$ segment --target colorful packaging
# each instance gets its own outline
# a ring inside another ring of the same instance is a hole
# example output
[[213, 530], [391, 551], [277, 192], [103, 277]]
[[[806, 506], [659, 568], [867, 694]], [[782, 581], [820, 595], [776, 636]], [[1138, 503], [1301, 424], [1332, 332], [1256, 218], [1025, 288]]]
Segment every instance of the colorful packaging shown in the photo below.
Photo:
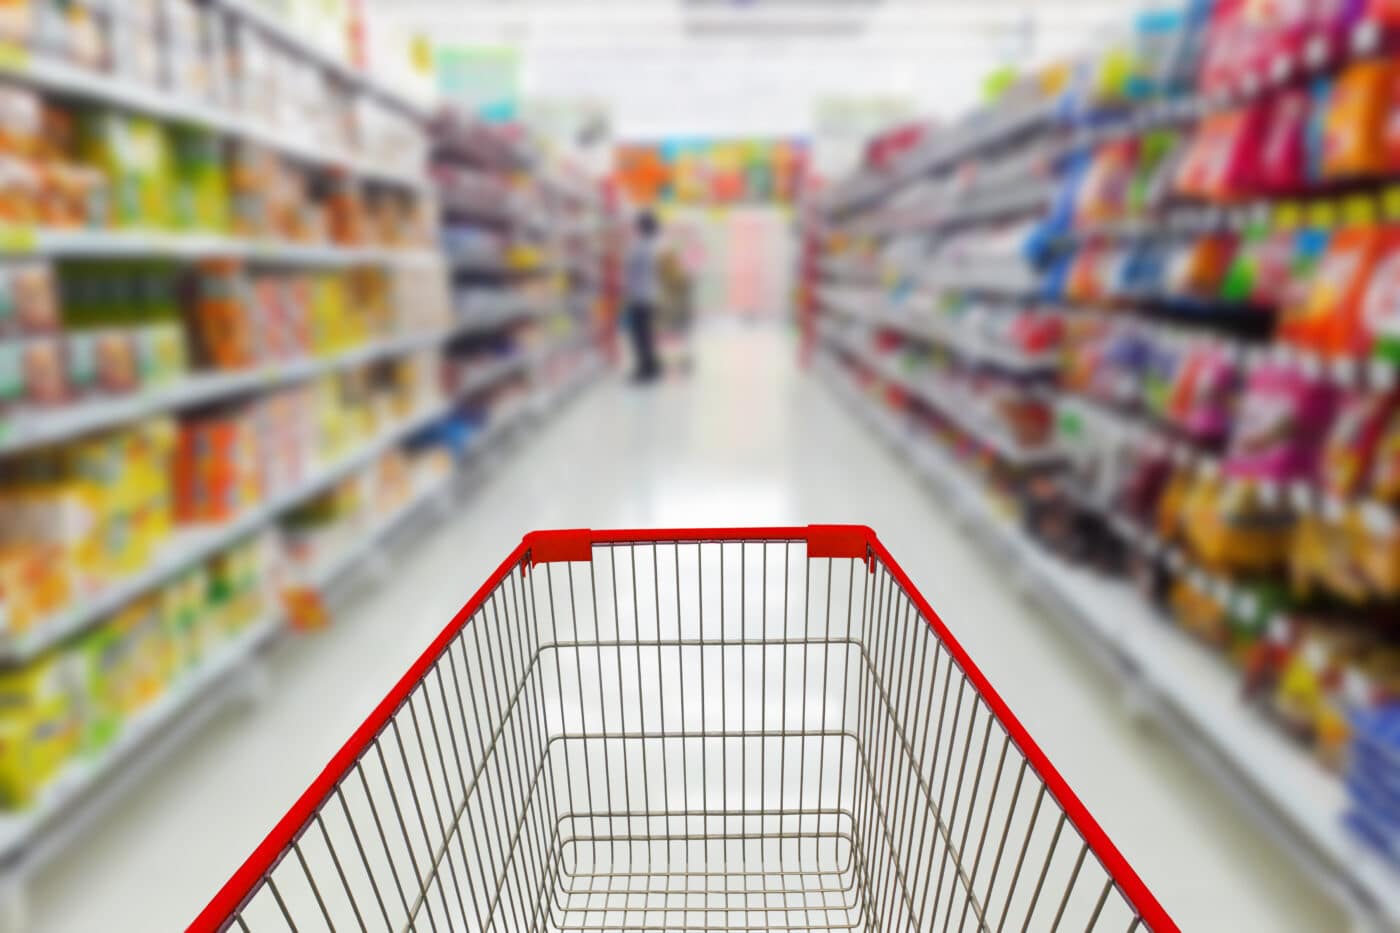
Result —
[[1351, 355], [1366, 350], [1367, 336], [1363, 324], [1362, 305], [1373, 270], [1381, 258], [1387, 239], [1379, 226], [1364, 225], [1345, 228], [1332, 238], [1326, 253], [1316, 272], [1307, 300], [1302, 306], [1285, 308], [1277, 331], [1281, 339], [1330, 355]]
[[1306, 180], [1310, 185], [1326, 180], [1327, 140], [1327, 123], [1334, 91], [1334, 82], [1329, 78], [1318, 78], [1309, 87], [1311, 102], [1304, 134], [1305, 150], [1305, 170]]
[[1308, 379], [1292, 367], [1269, 362], [1256, 367], [1250, 376], [1226, 462], [1226, 471], [1233, 477], [1281, 483], [1314, 478], [1321, 444], [1332, 419], [1336, 404], [1335, 390], [1326, 383]]
[[1200, 562], [1208, 568], [1222, 572], [1248, 574], [1269, 572], [1284, 566], [1288, 558], [1294, 519], [1290, 509], [1276, 498], [1266, 500], [1251, 485], [1219, 479], [1201, 478], [1183, 501], [1183, 525], [1187, 543]]
[[1290, 193], [1306, 185], [1306, 135], [1312, 99], [1306, 90], [1299, 88], [1288, 88], [1280, 91], [1274, 97], [1256, 168], [1259, 185], [1263, 190], [1273, 193]]
[[1388, 226], [1383, 228], [1381, 245], [1362, 299], [1361, 322], [1373, 354], [1378, 357], [1393, 362], [1400, 362], [1400, 228]]
[[1390, 92], [1396, 73], [1393, 63], [1384, 59], [1370, 59], [1352, 63], [1337, 77], [1329, 111], [1324, 118], [1324, 148], [1322, 162], [1323, 177], [1333, 179], [1366, 176], [1382, 172], [1386, 169], [1385, 129]]
[[78, 748], [81, 723], [70, 676], [59, 656], [51, 654], [23, 668], [0, 673], [0, 805], [15, 808], [31, 805], [42, 789], [71, 758]]
[[1392, 412], [1386, 424], [1375, 452], [1369, 492], [1370, 496], [1383, 503], [1393, 506], [1400, 506], [1400, 412]]
[[1166, 404], [1168, 417], [1184, 435], [1208, 447], [1223, 443], [1231, 425], [1232, 404], [1238, 385], [1238, 371], [1230, 353], [1222, 347], [1206, 345], [1190, 349], [1181, 364], [1175, 385]]
[[1272, 310], [1280, 303], [1293, 257], [1294, 236], [1293, 231], [1256, 225], [1243, 235], [1238, 249], [1222, 282], [1220, 296], [1222, 300], [1228, 303]]
[[1323, 593], [1338, 597], [1356, 605], [1366, 602], [1371, 590], [1353, 548], [1354, 538], [1344, 515], [1326, 516], [1306, 513], [1299, 518], [1289, 560], [1289, 575], [1290, 587], [1295, 599], [1305, 602], [1316, 599]]
[[1212, 299], [1218, 295], [1239, 245], [1238, 236], [1233, 233], [1214, 233], [1191, 239], [1177, 247], [1168, 264], [1164, 283], [1169, 295], [1202, 299]]
[[1351, 498], [1362, 494], [1371, 478], [1372, 466], [1383, 435], [1397, 408], [1397, 397], [1392, 394], [1356, 392], [1342, 402], [1326, 441], [1320, 463], [1320, 480], [1325, 493], [1342, 498]]

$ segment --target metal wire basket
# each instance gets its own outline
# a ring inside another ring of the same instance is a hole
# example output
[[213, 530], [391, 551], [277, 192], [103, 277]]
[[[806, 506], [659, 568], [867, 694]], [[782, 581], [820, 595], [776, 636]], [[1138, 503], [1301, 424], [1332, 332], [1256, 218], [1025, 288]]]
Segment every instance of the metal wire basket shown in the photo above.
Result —
[[1175, 930], [1175, 926], [868, 528], [812, 525], [801, 529], [537, 532], [527, 536], [386, 698], [193, 925], [192, 929], [597, 931], [966, 930]]

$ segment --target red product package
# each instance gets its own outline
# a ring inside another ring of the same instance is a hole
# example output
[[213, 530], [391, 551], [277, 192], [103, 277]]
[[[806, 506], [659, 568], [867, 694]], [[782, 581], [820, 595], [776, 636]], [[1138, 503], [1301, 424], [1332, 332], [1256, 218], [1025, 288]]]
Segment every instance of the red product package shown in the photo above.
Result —
[[1211, 13], [1200, 70], [1200, 87], [1203, 93], [1210, 94], [1234, 84], [1240, 77], [1241, 52], [1248, 39], [1248, 25], [1246, 21], [1248, 6], [1246, 0], [1219, 0]]
[[1368, 482], [1379, 443], [1396, 407], [1396, 395], [1359, 392], [1350, 395], [1345, 399], [1327, 435], [1320, 462], [1319, 477], [1326, 491], [1335, 496], [1348, 498], [1361, 494]]
[[1306, 89], [1291, 88], [1282, 91], [1273, 99], [1258, 155], [1256, 167], [1258, 184], [1263, 190], [1273, 193], [1290, 193], [1306, 186], [1306, 131], [1312, 100]]
[[1187, 155], [1178, 171], [1177, 190], [1187, 196], [1223, 200], [1243, 196], [1262, 187], [1257, 166], [1261, 140], [1267, 132], [1271, 108], [1267, 101], [1261, 100], [1248, 107], [1209, 115], [1201, 122]]

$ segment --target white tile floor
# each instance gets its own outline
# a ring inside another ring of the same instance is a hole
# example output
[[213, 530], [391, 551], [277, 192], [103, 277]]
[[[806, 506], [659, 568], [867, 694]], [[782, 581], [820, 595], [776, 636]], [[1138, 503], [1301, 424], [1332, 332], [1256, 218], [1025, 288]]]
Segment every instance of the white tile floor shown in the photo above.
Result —
[[285, 642], [274, 657], [270, 689], [258, 708], [218, 720], [42, 877], [34, 892], [34, 918], [39, 931], [162, 930], [182, 928], [262, 837], [412, 659], [528, 528], [711, 525], [860, 522], [875, 528], [1185, 930], [1342, 930], [1343, 918], [1172, 746], [1131, 725], [1089, 662], [1049, 624], [1017, 601], [978, 552], [965, 543], [934, 501], [815, 383], [799, 376], [788, 337], [764, 330], [727, 330], [704, 335], [693, 380], [643, 391], [613, 382], [590, 393], [461, 504], [458, 516], [417, 545], [387, 579], [368, 586], [329, 631]]

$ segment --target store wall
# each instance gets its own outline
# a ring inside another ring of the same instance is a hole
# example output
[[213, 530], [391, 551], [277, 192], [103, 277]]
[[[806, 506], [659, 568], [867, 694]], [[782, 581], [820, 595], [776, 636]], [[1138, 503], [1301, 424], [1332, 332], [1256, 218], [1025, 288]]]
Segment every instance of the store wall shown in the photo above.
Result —
[[795, 244], [790, 209], [785, 206], [743, 206], [728, 208], [676, 207], [663, 211], [667, 242], [678, 251], [695, 280], [696, 312], [706, 318], [770, 319], [782, 316], [790, 304]]

